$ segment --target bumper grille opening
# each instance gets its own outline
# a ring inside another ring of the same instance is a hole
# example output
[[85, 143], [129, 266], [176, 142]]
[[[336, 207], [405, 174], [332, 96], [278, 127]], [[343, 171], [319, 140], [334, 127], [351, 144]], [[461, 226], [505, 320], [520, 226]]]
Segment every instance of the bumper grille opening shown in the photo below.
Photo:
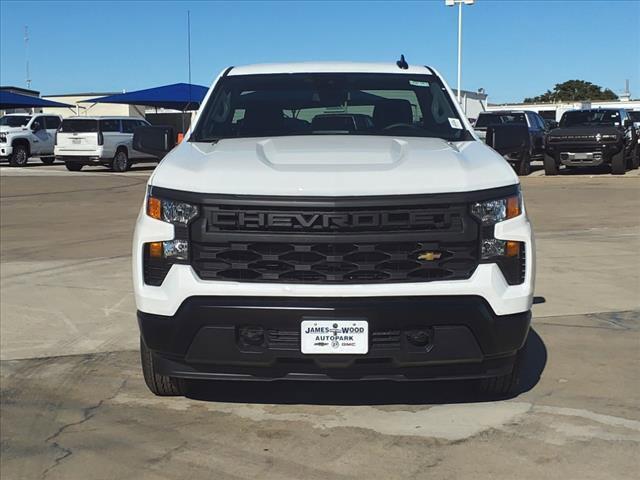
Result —
[[153, 286], [160, 286], [167, 275], [172, 265], [163, 259], [150, 258], [148, 243], [144, 248], [143, 257], [143, 279], [145, 284]]

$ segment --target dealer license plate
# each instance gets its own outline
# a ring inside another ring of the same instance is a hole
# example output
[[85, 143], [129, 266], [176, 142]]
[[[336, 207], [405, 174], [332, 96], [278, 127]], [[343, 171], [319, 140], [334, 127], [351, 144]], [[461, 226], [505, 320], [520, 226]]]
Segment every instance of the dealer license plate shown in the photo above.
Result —
[[368, 322], [363, 320], [355, 320], [315, 319], [301, 321], [301, 352], [304, 354], [367, 354], [369, 345]]

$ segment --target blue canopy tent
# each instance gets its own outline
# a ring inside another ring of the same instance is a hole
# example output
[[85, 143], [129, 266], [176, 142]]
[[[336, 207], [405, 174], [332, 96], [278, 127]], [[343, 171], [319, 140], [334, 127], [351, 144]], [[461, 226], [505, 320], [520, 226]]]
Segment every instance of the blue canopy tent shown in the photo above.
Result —
[[111, 103], [135, 105], [147, 106], [185, 111], [194, 110], [198, 109], [209, 88], [203, 86], [185, 83], [177, 83], [175, 84], [118, 94], [86, 100], [83, 102], [92, 103]]
[[59, 107], [72, 108], [74, 106], [62, 103], [31, 96], [25, 95], [3, 90], [0, 90], [0, 109], [28, 108], [51, 107]]

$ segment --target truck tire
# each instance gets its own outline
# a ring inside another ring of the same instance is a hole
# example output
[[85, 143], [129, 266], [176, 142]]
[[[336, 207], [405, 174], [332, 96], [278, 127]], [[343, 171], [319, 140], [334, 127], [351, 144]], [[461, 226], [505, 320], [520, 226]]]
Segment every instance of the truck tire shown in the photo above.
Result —
[[146, 346], [141, 337], [140, 342], [141, 363], [145, 382], [151, 392], [158, 396], [183, 396], [186, 392], [186, 381], [183, 379], [171, 377], [157, 373], [154, 363], [152, 354]]
[[42, 157], [40, 158], [41, 162], [47, 165], [50, 165], [54, 163], [55, 161], [55, 157], [53, 156], [49, 156], [45, 157]]
[[630, 169], [638, 169], [640, 166], [640, 144], [635, 147], [634, 151], [630, 160]]
[[544, 154], [544, 165], [545, 175], [548, 176], [558, 175], [559, 170], [556, 161], [555, 157], [553, 157], [547, 154]]
[[519, 383], [520, 372], [524, 348], [524, 347], [516, 354], [516, 358], [511, 372], [505, 375], [483, 379], [477, 384], [478, 393], [491, 397], [504, 397], [516, 392], [516, 389]]
[[624, 151], [620, 151], [620, 152], [612, 156], [611, 161], [611, 173], [615, 175], [624, 175], [626, 171], [626, 159], [624, 155]]
[[83, 164], [79, 162], [69, 161], [65, 161], [65, 166], [67, 170], [76, 172], [81, 170], [83, 168]]
[[117, 172], [125, 172], [129, 169], [130, 165], [127, 153], [125, 149], [119, 149], [116, 153], [111, 163], [111, 167], [112, 171]]
[[28, 162], [29, 155], [27, 149], [24, 145], [21, 144], [14, 146], [13, 152], [9, 159], [10, 165], [14, 167], [21, 167], [25, 166]]
[[528, 151], [523, 153], [517, 167], [517, 172], [519, 176], [528, 176], [531, 172], [531, 156]]

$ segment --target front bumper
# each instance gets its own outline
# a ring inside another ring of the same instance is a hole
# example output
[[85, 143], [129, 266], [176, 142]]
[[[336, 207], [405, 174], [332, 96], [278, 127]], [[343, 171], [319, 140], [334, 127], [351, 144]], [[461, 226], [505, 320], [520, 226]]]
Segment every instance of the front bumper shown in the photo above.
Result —
[[549, 146], [546, 153], [551, 156], [556, 158], [556, 163], [568, 166], [597, 166], [610, 163], [613, 156], [621, 152], [622, 148], [619, 144], [569, 144], [565, 145], [559, 144], [554, 144], [553, 146]]
[[[371, 379], [405, 380], [483, 378], [506, 374], [511, 370], [516, 353], [523, 345], [529, 329], [531, 315], [529, 311], [511, 315], [496, 315], [485, 300], [477, 296], [360, 298], [219, 297], [204, 296], [188, 298], [172, 317], [138, 312], [138, 320], [143, 340], [152, 353], [160, 373], [175, 377], [199, 379], [328, 379], [332, 380]], [[369, 352], [364, 355], [305, 355], [300, 352], [300, 324], [302, 319], [320, 318], [361, 319], [369, 322]], [[244, 325], [265, 329], [264, 341], [259, 345], [249, 345], [243, 342], [239, 332]], [[428, 345], [416, 346], [408, 339], [407, 332], [416, 329], [429, 331]]]

